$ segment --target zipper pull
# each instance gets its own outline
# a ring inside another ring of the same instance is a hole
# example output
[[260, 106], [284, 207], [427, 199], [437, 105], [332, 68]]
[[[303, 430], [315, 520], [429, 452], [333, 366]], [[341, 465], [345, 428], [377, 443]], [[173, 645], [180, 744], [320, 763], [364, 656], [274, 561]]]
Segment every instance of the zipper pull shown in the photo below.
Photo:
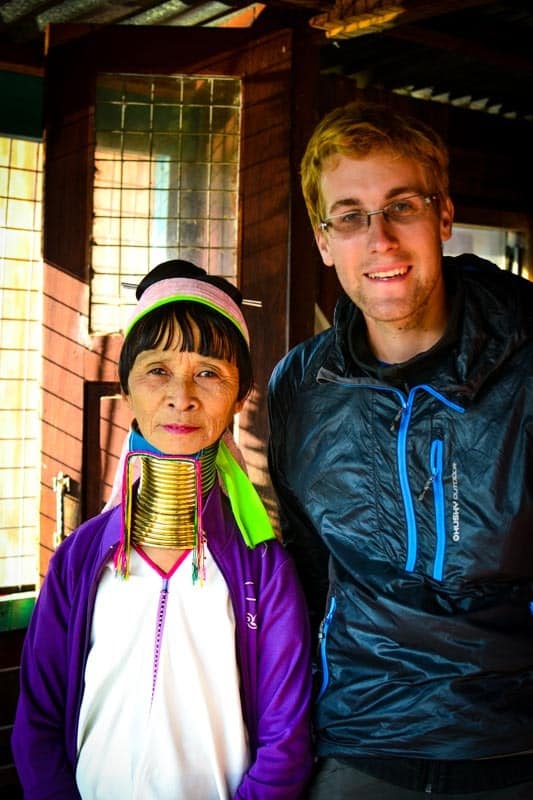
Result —
[[417, 499], [421, 502], [424, 498], [431, 486], [434, 480], [434, 475], [431, 475], [427, 480], [420, 494], [419, 494]]
[[401, 417], [403, 410], [404, 409], [400, 408], [394, 418], [390, 426], [390, 431], [391, 433], [395, 433], [397, 429], [399, 421]]

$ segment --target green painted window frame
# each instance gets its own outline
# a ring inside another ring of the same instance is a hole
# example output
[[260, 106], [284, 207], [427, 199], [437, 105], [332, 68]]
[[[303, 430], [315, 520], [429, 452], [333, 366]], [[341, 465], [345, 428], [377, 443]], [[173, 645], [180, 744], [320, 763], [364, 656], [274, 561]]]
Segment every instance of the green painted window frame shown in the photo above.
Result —
[[36, 601], [37, 591], [20, 593], [15, 595], [6, 595], [0, 597], [0, 633], [28, 628], [27, 627]]

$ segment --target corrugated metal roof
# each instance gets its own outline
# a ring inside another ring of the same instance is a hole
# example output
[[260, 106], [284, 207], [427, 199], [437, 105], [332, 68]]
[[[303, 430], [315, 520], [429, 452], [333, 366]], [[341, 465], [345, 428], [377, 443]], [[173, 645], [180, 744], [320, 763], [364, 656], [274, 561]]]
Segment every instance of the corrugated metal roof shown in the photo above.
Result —
[[310, 24], [322, 38], [322, 71], [350, 76], [361, 86], [370, 86], [439, 102], [445, 102], [512, 118], [533, 121], [533, 59], [531, 51], [533, 28], [533, 5], [530, 0], [405, 0], [398, 2], [383, 0], [267, 0], [263, 3], [250, 3], [245, 0], [211, 0], [199, 2], [180, 0], [10, 0], [0, 3], [0, 63], [8, 63], [19, 47], [35, 65], [44, 58], [44, 31], [48, 23], [189, 26], [250, 26], [263, 15], [285, 12], [294, 17], [295, 24]]

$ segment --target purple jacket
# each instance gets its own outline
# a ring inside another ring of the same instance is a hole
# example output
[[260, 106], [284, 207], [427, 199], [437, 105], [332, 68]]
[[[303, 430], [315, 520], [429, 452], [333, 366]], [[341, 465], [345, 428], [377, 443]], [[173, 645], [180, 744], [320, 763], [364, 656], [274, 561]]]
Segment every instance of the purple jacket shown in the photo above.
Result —
[[[235, 795], [240, 800], [295, 800], [303, 795], [311, 771], [310, 712], [311, 681], [310, 648], [306, 607], [291, 560], [276, 540], [249, 550], [237, 529], [227, 501], [215, 485], [204, 508], [204, 519], [210, 551], [226, 579], [235, 613], [237, 653], [241, 676], [243, 709], [249, 735], [252, 761]], [[100, 574], [119, 544], [121, 507], [117, 507], [86, 522], [60, 546], [52, 559], [29, 626], [22, 655], [21, 688], [12, 741], [13, 754], [27, 800], [73, 800], [80, 797], [75, 780], [78, 721], [95, 598]]]

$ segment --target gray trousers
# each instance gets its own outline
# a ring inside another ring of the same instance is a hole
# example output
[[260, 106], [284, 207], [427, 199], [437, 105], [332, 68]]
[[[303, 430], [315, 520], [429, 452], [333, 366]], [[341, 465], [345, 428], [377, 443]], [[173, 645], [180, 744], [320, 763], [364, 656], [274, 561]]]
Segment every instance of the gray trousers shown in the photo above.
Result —
[[414, 800], [434, 797], [440, 800], [533, 800], [533, 781], [528, 781], [511, 787], [470, 792], [466, 794], [435, 793], [430, 784], [427, 785], [425, 790], [415, 791], [397, 786], [358, 770], [345, 761], [340, 761], [334, 758], [325, 758], [320, 761], [316, 774], [309, 791], [308, 800]]

